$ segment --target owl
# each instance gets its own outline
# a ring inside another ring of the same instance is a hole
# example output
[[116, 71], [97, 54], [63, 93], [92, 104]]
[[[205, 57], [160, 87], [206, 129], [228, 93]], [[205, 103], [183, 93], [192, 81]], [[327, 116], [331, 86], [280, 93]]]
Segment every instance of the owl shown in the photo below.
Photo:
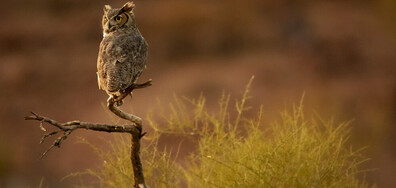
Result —
[[146, 66], [146, 61], [148, 54], [148, 45], [136, 26], [133, 10], [135, 6], [133, 2], [127, 2], [122, 8], [113, 8], [109, 5], [104, 5], [104, 14], [102, 20], [103, 34], [103, 38], [100, 44], [97, 62], [97, 76], [99, 89], [104, 90], [110, 96], [108, 100], [115, 99], [118, 106], [122, 104], [122, 100], [117, 101], [117, 97], [125, 93], [127, 88], [134, 84]]

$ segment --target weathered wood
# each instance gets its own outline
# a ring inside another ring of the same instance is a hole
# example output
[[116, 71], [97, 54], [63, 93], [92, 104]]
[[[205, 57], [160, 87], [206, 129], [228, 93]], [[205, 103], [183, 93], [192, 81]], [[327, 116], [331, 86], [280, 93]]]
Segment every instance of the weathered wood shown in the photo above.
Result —
[[60, 147], [61, 143], [76, 129], [83, 129], [106, 132], [114, 132], [127, 133], [131, 134], [131, 155], [130, 157], [133, 169], [134, 185], [135, 188], [147, 188], [144, 177], [142, 164], [140, 157], [140, 139], [146, 134], [142, 132], [142, 120], [141, 118], [123, 111], [116, 106], [117, 102], [122, 100], [129, 95], [130, 95], [133, 90], [147, 87], [151, 85], [151, 80], [149, 80], [142, 84], [135, 84], [125, 90], [122, 95], [119, 96], [115, 99], [111, 97], [107, 100], [107, 105], [110, 111], [111, 111], [120, 118], [128, 120], [133, 123], [129, 125], [114, 125], [98, 123], [83, 122], [77, 121], [72, 121], [61, 123], [57, 121], [50, 118], [39, 115], [33, 112], [31, 112], [32, 115], [25, 117], [25, 120], [36, 120], [40, 122], [40, 129], [45, 132], [47, 132], [42, 123], [47, 123], [54, 126], [58, 128], [59, 130], [44, 134], [39, 142], [41, 143], [47, 138], [52, 136], [60, 132], [63, 132], [63, 135], [58, 137], [54, 142], [41, 156], [42, 159], [54, 146]]

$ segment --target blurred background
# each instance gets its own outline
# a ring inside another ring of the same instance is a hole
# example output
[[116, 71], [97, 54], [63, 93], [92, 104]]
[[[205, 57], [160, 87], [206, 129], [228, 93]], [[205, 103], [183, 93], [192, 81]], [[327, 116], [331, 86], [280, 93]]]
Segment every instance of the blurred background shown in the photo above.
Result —
[[[348, 1], [304, 0], [217, 0], [173, 0], [169, 1], [149, 0], [136, 0], [135, 13], [138, 27], [150, 45], [148, 65], [140, 80], [153, 79], [153, 86], [142, 90], [134, 91], [134, 100], [126, 99], [124, 108], [143, 118], [150, 110], [158, 108], [157, 99], [166, 105], [173, 95], [196, 97], [202, 92], [206, 96], [209, 108], [215, 108], [223, 91], [228, 92], [235, 98], [239, 97], [250, 77], [255, 74], [249, 105], [256, 107], [260, 104], [264, 105], [265, 121], [271, 123], [278, 119], [280, 111], [299, 101], [305, 91], [305, 105], [307, 111], [320, 114], [324, 119], [334, 118], [336, 122], [352, 120], [350, 142], [354, 148], [369, 146], [363, 153], [372, 159], [361, 167], [375, 170], [366, 173], [367, 181], [380, 187], [396, 187], [396, 69], [396, 0], [352, 0]], [[76, 131], [63, 143], [61, 149], [53, 149], [43, 160], [39, 160], [40, 156], [54, 140], [49, 139], [42, 145], [38, 145], [42, 134], [38, 122], [24, 121], [23, 117], [33, 111], [62, 122], [74, 120], [111, 123], [118, 120], [103, 107], [107, 98], [105, 92], [98, 90], [96, 78], [96, 62], [99, 44], [102, 38], [101, 22], [103, 4], [110, 4], [114, 7], [121, 7], [126, 1], [50, 0], [1, 1], [0, 57], [0, 187], [37, 187], [42, 179], [48, 187], [69, 187], [78, 182], [78, 178], [60, 179], [70, 173], [96, 167], [101, 162], [89, 146], [78, 143], [83, 137], [96, 145], [105, 145], [104, 139], [112, 138], [112, 134], [87, 131]]]

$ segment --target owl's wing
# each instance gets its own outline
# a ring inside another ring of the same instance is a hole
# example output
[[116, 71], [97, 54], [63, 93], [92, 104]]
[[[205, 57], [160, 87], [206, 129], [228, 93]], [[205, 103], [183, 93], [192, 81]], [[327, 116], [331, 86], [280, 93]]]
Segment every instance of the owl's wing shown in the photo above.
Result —
[[104, 39], [100, 43], [98, 56], [97, 63], [97, 78], [99, 90], [100, 89], [107, 91], [107, 70], [106, 62], [107, 64], [107, 55], [103, 55], [105, 54], [105, 47], [108, 42]]
[[147, 55], [147, 44], [143, 37], [139, 36], [132, 37], [127, 35], [116, 38], [115, 42], [111, 43], [114, 45], [108, 45], [108, 58], [109, 63], [106, 63], [107, 83], [107, 91], [113, 92], [126, 89], [135, 82], [142, 72], [145, 66]]

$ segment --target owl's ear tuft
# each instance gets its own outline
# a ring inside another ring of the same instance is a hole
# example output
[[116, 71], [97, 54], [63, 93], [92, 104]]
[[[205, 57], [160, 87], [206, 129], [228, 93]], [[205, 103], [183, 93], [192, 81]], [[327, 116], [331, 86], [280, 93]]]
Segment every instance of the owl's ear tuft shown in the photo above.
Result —
[[127, 2], [121, 9], [122, 12], [132, 12], [132, 11], [135, 6], [135, 4], [131, 1], [132, 2]]
[[104, 12], [108, 12], [112, 7], [109, 5], [105, 5], [103, 9]]

